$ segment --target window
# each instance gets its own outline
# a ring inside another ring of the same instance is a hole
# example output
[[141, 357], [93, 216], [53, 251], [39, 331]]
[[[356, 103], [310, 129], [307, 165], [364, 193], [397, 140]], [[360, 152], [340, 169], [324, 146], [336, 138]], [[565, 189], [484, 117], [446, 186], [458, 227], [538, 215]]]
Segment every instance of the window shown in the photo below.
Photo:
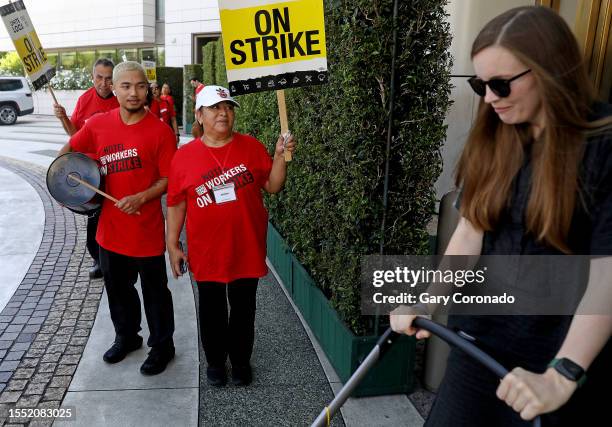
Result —
[[48, 53], [46, 54], [49, 62], [54, 68], [57, 68], [59, 54], [55, 53]]
[[77, 52], [77, 58], [78, 68], [85, 68], [89, 70], [91, 70], [95, 61], [95, 52], [93, 51], [86, 51], [82, 52]]
[[157, 47], [157, 66], [161, 66], [161, 67], [165, 66], [165, 48], [163, 47]]
[[23, 85], [21, 80], [5, 79], [0, 79], [0, 91], [4, 92], [5, 91], [14, 91], [23, 88]]
[[139, 61], [138, 54], [138, 49], [119, 49], [118, 51], [119, 57], [119, 61]]
[[60, 69], [67, 70], [76, 68], [76, 52], [64, 52], [60, 53]]
[[165, 0], [157, 0], [155, 1], [156, 11], [156, 19], [157, 21], [161, 21], [165, 20]]
[[96, 60], [100, 58], [104, 58], [109, 59], [113, 61], [116, 65], [119, 61], [118, 60], [117, 51], [114, 49], [106, 49], [104, 50], [97, 50], [96, 53]]
[[155, 62], [156, 60], [155, 49], [153, 48], [148, 48], [146, 49], [142, 49], [140, 50], [141, 54], [141, 60], [144, 61], [151, 61]]

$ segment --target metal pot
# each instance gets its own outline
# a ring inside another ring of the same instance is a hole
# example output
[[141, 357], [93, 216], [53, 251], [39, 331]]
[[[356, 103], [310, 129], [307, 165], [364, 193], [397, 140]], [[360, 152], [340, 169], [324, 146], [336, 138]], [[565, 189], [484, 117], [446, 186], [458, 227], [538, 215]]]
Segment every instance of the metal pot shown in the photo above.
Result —
[[71, 178], [74, 177], [80, 179], [101, 190], [103, 180], [96, 161], [81, 153], [71, 152], [63, 155], [54, 160], [47, 171], [46, 182], [48, 190], [52, 197], [63, 206], [72, 211], [79, 214], [90, 215], [101, 209], [102, 203], [102, 198], [99, 194]]

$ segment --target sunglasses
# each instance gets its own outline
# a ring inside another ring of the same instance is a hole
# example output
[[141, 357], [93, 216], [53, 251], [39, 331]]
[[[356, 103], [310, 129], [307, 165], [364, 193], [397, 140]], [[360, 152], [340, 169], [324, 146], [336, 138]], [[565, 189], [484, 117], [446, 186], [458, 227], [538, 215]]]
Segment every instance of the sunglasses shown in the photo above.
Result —
[[476, 94], [482, 97], [486, 96], [486, 86], [488, 85], [493, 93], [502, 98], [510, 95], [511, 91], [510, 83], [515, 80], [530, 72], [531, 68], [509, 79], [492, 79], [488, 81], [484, 81], [478, 77], [474, 76], [468, 79], [468, 82]]

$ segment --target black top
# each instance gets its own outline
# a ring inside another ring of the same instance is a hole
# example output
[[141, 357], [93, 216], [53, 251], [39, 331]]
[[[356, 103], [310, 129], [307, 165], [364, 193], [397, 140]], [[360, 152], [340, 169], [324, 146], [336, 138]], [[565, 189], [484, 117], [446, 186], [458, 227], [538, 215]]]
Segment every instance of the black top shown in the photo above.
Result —
[[[448, 323], [450, 327], [461, 329], [476, 338], [476, 344], [510, 370], [519, 366], [534, 372], [544, 372], [559, 349], [567, 333], [572, 316], [494, 316], [468, 316], [450, 315]], [[612, 131], [606, 131], [587, 140], [580, 172], [580, 191], [568, 239], [568, 245], [574, 254], [612, 255]], [[448, 363], [446, 377], [426, 426], [451, 425], [463, 426], [494, 425], [527, 425], [509, 408], [492, 396], [499, 382], [494, 376], [471, 364], [469, 357], [454, 349]], [[560, 251], [542, 242], [526, 231], [525, 216], [529, 193], [532, 169], [530, 149], [526, 148], [525, 161], [513, 183], [510, 205], [494, 231], [484, 233], [481, 255], [561, 255]], [[612, 368], [611, 363], [612, 346], [609, 341], [587, 373], [588, 381], [562, 410], [546, 417], [551, 425], [572, 425], [574, 418], [596, 413], [603, 405], [597, 400], [602, 394], [602, 388], [610, 383]], [[592, 120], [612, 115], [612, 106], [605, 104], [595, 104]]]
[[[580, 172], [580, 190], [568, 238], [568, 244], [573, 254], [612, 255], [612, 130], [602, 133], [587, 140]], [[503, 213], [496, 230], [484, 232], [482, 255], [533, 255], [537, 254], [562, 255], [560, 251], [536, 240], [533, 235], [526, 231], [525, 222], [525, 215], [529, 198], [532, 169], [530, 144], [525, 149], [525, 161], [513, 182], [510, 207]], [[596, 104], [590, 119], [594, 120], [612, 115], [612, 105], [604, 104]]]

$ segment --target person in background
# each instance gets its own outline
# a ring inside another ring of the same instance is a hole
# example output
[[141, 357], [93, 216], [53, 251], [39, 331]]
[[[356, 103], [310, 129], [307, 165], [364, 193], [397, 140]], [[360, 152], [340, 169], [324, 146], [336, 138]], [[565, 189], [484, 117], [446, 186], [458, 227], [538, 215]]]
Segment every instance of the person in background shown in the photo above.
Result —
[[[197, 94], [206, 86], [200, 82], [200, 78], [194, 75], [190, 79], [190, 84], [194, 89], [194, 94], [192, 95], [192, 99], [195, 104]], [[192, 134], [193, 138], [199, 138], [202, 136], [203, 132], [202, 128], [197, 120], [195, 120], [192, 125]]]
[[160, 99], [167, 102], [168, 106], [164, 109], [160, 104], [160, 111], [163, 117], [163, 121], [169, 125], [173, 129], [176, 136], [177, 144], [178, 145], [180, 136], [176, 119], [176, 112], [174, 99], [171, 94], [171, 90], [168, 83], [164, 83], [162, 86]]
[[292, 136], [286, 140], [279, 136], [272, 158], [263, 144], [256, 139], [233, 131], [236, 102], [225, 87], [207, 86], [198, 93], [196, 100], [196, 118], [204, 129], [203, 137], [192, 141], [179, 149], [172, 162], [168, 190], [167, 244], [174, 276], [182, 275], [181, 262], [188, 261], [179, 244], [179, 236], [186, 218], [189, 267], [198, 286], [199, 302], [199, 328], [208, 365], [207, 376], [209, 384], [220, 387], [226, 383], [226, 359], [228, 355], [232, 366], [232, 377], [234, 385], [249, 385], [252, 379], [250, 360], [253, 348], [255, 329], [256, 293], [259, 279], [267, 274], [266, 257], [266, 240], [268, 215], [263, 203], [262, 192], [278, 193], [286, 181], [287, 167], [283, 153], [295, 151], [295, 143]]
[[[67, 135], [71, 136], [81, 129], [87, 120], [97, 113], [106, 112], [119, 107], [117, 100], [112, 91], [112, 76], [114, 65], [111, 60], [104, 58], [100, 58], [93, 64], [92, 75], [92, 79], [93, 87], [84, 92], [78, 99], [74, 110], [70, 118], [68, 118], [64, 107], [58, 104], [54, 104], [54, 114], [60, 120]], [[99, 211], [89, 214], [87, 222], [87, 249], [94, 263], [89, 272], [90, 278], [101, 278], [102, 274], [99, 261], [99, 246], [96, 240], [96, 234], [99, 218]]]
[[[527, 421], [542, 413], [544, 426], [587, 426], [604, 425], [609, 417], [609, 389], [612, 378], [612, 299], [610, 292], [612, 235], [612, 107], [597, 101], [578, 43], [564, 19], [550, 8], [529, 6], [512, 9], [498, 16], [485, 25], [473, 43], [471, 55], [476, 75], [467, 81], [481, 99], [477, 116], [458, 164], [456, 184], [462, 190], [459, 202], [461, 217], [446, 250], [446, 255], [480, 255], [567, 256], [567, 262], [573, 262], [571, 255], [590, 255], [590, 276], [579, 307], [586, 309], [574, 315], [449, 315], [448, 325], [474, 337], [476, 343], [511, 371], [502, 381], [459, 350], [451, 349], [445, 375], [426, 423], [427, 427], [529, 426]], [[426, 338], [430, 333], [412, 327], [415, 316], [433, 312], [434, 303], [418, 307], [402, 307], [390, 316], [393, 331]], [[608, 310], [594, 313], [588, 309], [594, 302]]]

